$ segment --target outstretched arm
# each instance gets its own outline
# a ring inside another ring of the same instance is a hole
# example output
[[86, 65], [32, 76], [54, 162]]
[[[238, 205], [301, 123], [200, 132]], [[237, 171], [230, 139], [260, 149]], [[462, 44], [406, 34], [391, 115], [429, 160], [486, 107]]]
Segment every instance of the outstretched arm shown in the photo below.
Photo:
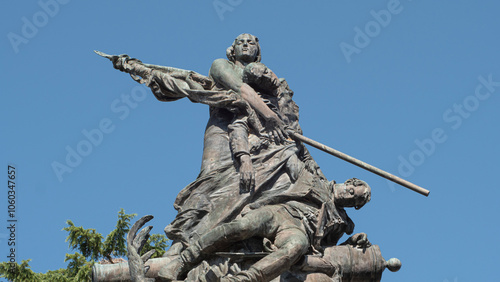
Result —
[[[147, 64], [142, 63], [139, 59], [131, 58], [127, 54], [117, 55], [109, 55], [98, 51], [94, 51], [99, 55], [108, 59], [113, 62], [113, 67], [123, 72], [129, 73], [134, 80], [151, 88], [152, 91], [158, 100], [163, 101], [172, 101], [186, 97], [195, 102], [205, 103], [206, 97], [213, 93], [203, 93], [203, 91], [197, 95], [192, 95], [191, 90], [207, 90], [212, 89], [213, 81], [209, 78], [192, 71], [170, 67]], [[207, 101], [214, 103], [214, 101]]]

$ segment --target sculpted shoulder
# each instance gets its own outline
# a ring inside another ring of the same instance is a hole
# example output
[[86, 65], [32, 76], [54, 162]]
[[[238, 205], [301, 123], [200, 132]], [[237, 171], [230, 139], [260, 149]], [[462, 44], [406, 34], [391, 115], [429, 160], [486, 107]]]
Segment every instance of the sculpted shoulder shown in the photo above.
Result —
[[231, 89], [235, 91], [239, 92], [242, 85], [242, 74], [243, 70], [238, 67], [233, 63], [225, 59], [218, 59], [213, 62], [209, 72], [209, 77], [215, 82], [217, 86], [226, 89]]
[[214, 60], [214, 61], [211, 66], [209, 71], [209, 75], [212, 79], [215, 75], [216, 78], [221, 72], [229, 71], [227, 70], [231, 70], [234, 68], [234, 64], [226, 59], [221, 58]]

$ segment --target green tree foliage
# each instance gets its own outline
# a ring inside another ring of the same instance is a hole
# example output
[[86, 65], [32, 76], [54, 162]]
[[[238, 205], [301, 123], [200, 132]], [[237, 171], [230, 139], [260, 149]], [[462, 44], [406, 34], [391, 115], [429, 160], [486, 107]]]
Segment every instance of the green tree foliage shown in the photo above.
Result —
[[102, 255], [109, 260], [111, 256], [118, 257], [126, 256], [127, 251], [126, 240], [127, 232], [128, 234], [131, 219], [137, 215], [133, 214], [127, 215], [122, 208], [118, 214], [118, 220], [115, 229], [108, 234], [103, 244]]
[[[113, 258], [125, 257], [127, 253], [126, 238], [132, 220], [137, 214], [126, 214], [122, 208], [118, 213], [118, 220], [115, 229], [108, 234], [105, 239], [102, 234], [98, 233], [95, 229], [85, 229], [81, 226], [77, 227], [70, 219], [65, 223], [69, 226], [61, 229], [69, 233], [66, 241], [71, 249], [79, 251], [73, 254], [66, 254], [65, 262], [68, 262], [67, 268], [50, 271], [46, 273], [36, 273], [32, 271], [29, 265], [30, 260], [23, 260], [21, 264], [5, 262], [0, 263], [0, 277], [5, 278], [10, 281], [39, 281], [43, 282], [47, 281], [62, 282], [89, 281], [93, 264], [103, 258], [113, 264]], [[152, 258], [161, 257], [168, 246], [168, 240], [164, 234], [152, 234], [141, 251], [141, 255], [152, 249], [157, 250]]]
[[36, 281], [38, 274], [32, 271], [29, 265], [29, 260], [23, 260], [20, 265], [16, 263], [12, 264], [7, 262], [2, 262], [0, 265], [0, 270], [1, 276], [0, 276], [12, 281]]
[[145, 244], [140, 254], [141, 256], [146, 253], [150, 250], [155, 249], [156, 251], [152, 257], [150, 258], [158, 258], [162, 257], [165, 252], [165, 250], [168, 246], [168, 240], [164, 234], [152, 234], [148, 239], [147, 244]]
[[[90, 276], [91, 270], [94, 263], [94, 260], [90, 261], [90, 262], [86, 260], [85, 256], [79, 253], [74, 253], [76, 254], [66, 254], [65, 262], [69, 261], [68, 265], [65, 271], [69, 277], [81, 277], [85, 278]], [[82, 281], [84, 280], [80, 280], [76, 279], [76, 281]]]
[[75, 249], [79, 250], [84, 257], [97, 261], [102, 255], [103, 244], [102, 242], [103, 236], [94, 229], [84, 229], [81, 225], [80, 227], [76, 227], [71, 220], [67, 220], [66, 222], [68, 226], [62, 229], [70, 233], [65, 241], [69, 243], [69, 247], [73, 250]]

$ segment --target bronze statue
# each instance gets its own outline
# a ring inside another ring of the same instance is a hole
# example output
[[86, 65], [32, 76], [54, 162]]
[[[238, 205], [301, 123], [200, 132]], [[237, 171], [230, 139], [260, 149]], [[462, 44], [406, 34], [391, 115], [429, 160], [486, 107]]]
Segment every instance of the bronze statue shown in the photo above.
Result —
[[[334, 185], [334, 189], [325, 187], [307, 187], [316, 191], [306, 191], [301, 195], [295, 195], [289, 194], [289, 199], [281, 198], [281, 203], [259, 203], [259, 207], [242, 212], [242, 217], [220, 225], [209, 231], [183, 251], [180, 255], [159, 272], [159, 276], [171, 280], [178, 280], [184, 272], [195, 266], [204, 256], [209, 255], [234, 243], [258, 236], [272, 241], [275, 249], [257, 262], [248, 269], [231, 276], [217, 277], [221, 281], [270, 281], [286, 271], [304, 255], [308, 252], [310, 247], [320, 249], [322, 240], [334, 246], [344, 233], [351, 234], [355, 226], [345, 212], [343, 207], [361, 207], [370, 200], [370, 187], [365, 183], [356, 179], [352, 179], [341, 185]], [[364, 232], [351, 237], [352, 244], [366, 247], [369, 243]], [[298, 186], [304, 186], [308, 180], [299, 180]], [[312, 177], [304, 172], [304, 178]], [[323, 218], [317, 216], [321, 213], [325, 214]], [[319, 196], [314, 192], [326, 194]], [[321, 198], [326, 196], [330, 199]]]
[[[129, 249], [130, 278], [135, 281], [146, 281], [145, 273], [158, 280], [213, 281], [270, 281], [278, 277], [295, 281], [311, 281], [321, 276], [322, 281], [338, 281], [352, 277], [363, 277], [369, 272], [371, 281], [379, 281], [384, 268], [399, 270], [400, 263], [394, 260], [387, 262], [382, 258], [377, 246], [372, 246], [364, 233], [355, 234], [341, 246], [336, 246], [342, 234], [353, 234], [354, 224], [345, 211], [345, 207], [360, 208], [371, 199], [371, 188], [363, 181], [351, 178], [342, 184], [328, 181], [301, 141], [312, 143], [305, 138], [299, 125], [298, 107], [292, 99], [294, 94], [285, 80], [281, 79], [262, 63], [258, 38], [249, 34], [240, 34], [226, 51], [227, 58], [213, 61], [208, 78], [192, 71], [146, 64], [125, 55], [112, 56], [97, 52], [113, 61], [114, 67], [131, 75], [133, 79], [148, 86], [160, 101], [173, 101], [183, 98], [210, 106], [210, 115], [205, 133], [201, 172], [197, 179], [181, 190], [174, 203], [178, 213], [174, 221], [165, 228], [165, 233], [173, 242], [163, 259], [148, 263], [156, 268], [147, 272], [148, 256], [141, 258], [136, 254], [150, 228], [146, 228], [136, 236], [136, 232], [150, 217], [141, 219], [132, 229], [128, 239]], [[367, 259], [364, 255], [367, 249], [374, 253], [371, 271], [355, 271], [350, 263], [358, 258], [358, 266], [363, 267]], [[351, 257], [348, 263], [341, 258]], [[356, 250], [365, 250], [358, 254]]]

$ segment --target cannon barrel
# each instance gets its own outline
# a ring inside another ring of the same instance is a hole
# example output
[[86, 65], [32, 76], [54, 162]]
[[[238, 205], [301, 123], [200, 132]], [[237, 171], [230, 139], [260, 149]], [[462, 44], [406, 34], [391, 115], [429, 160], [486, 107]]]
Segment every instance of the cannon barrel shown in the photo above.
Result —
[[[322, 257], [311, 255], [305, 256], [304, 262], [300, 267], [301, 270], [308, 273], [306, 281], [322, 281], [318, 277], [327, 275], [329, 277], [336, 275], [342, 275], [342, 282], [380, 281], [383, 272], [386, 268], [394, 272], [399, 270], [401, 266], [401, 262], [397, 259], [393, 258], [387, 261], [382, 257], [379, 246], [373, 245], [367, 248], [356, 248], [349, 245], [335, 246], [325, 248], [324, 254]], [[128, 263], [107, 264], [95, 264], [92, 271], [92, 282], [117, 281], [131, 281], [129, 271]], [[146, 263], [150, 268], [145, 277], [154, 278], [158, 278], [158, 271], [172, 259], [169, 257], [149, 259]]]
[[[123, 263], [107, 264], [94, 264], [92, 271], [92, 282], [117, 281], [131, 281], [128, 262]], [[146, 274], [146, 277], [151, 278], [158, 278], [158, 273], [162, 267], [168, 263], [172, 259], [168, 257], [163, 257], [161, 258], [156, 258], [148, 260], [145, 264], [146, 266], [150, 266], [150, 268]]]
[[341, 277], [341, 282], [359, 282], [370, 281], [377, 282], [381, 280], [382, 274], [386, 268], [393, 272], [399, 271], [402, 263], [396, 258], [392, 258], [387, 261], [382, 257], [379, 246], [375, 245], [365, 248], [358, 248], [348, 245], [336, 246], [326, 248], [322, 257], [311, 255], [306, 256], [304, 262], [301, 267], [301, 271], [309, 272], [305, 281], [309, 282], [329, 280], [324, 276], [333, 277]]

